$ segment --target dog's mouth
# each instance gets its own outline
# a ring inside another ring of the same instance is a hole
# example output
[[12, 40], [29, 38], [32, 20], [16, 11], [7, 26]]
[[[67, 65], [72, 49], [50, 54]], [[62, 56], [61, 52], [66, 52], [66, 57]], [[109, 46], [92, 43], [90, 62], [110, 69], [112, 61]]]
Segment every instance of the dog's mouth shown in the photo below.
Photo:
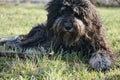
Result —
[[75, 27], [73, 23], [74, 22], [69, 22], [65, 21], [67, 22], [63, 22], [62, 26], [63, 24], [62, 29], [62, 30], [67, 33], [70, 33], [75, 31]]
[[74, 29], [69, 27], [65, 27], [63, 28], [64, 32], [69, 33], [73, 32], [74, 30]]

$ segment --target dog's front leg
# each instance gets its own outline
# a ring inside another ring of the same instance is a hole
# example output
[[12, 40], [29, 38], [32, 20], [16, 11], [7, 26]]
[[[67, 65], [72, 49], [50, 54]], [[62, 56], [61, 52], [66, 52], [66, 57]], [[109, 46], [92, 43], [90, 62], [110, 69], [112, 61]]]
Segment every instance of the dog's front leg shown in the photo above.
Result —
[[14, 48], [17, 47], [19, 47], [19, 43], [21, 43], [21, 41], [24, 37], [26, 35], [17, 35], [19, 36], [8, 37], [4, 38], [0, 38], [0, 45], [3, 45]]
[[89, 61], [90, 66], [94, 69], [98, 71], [102, 71], [109, 70], [112, 66], [113, 63], [111, 62], [113, 62], [112, 59], [108, 53], [107, 55], [107, 51], [103, 51], [101, 50], [99, 51], [98, 51], [92, 54], [92, 55]]

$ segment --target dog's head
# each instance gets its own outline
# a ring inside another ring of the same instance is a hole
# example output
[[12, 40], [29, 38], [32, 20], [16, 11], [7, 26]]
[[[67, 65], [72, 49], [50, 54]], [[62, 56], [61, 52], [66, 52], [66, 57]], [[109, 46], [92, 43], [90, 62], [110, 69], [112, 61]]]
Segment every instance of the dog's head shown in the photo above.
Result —
[[72, 43], [73, 41], [76, 42], [77, 42], [81, 36], [83, 36], [85, 33], [85, 26], [81, 20], [76, 18], [76, 17], [73, 16], [75, 15], [71, 15], [74, 13], [67, 13], [65, 9], [65, 14], [61, 14], [63, 15], [55, 20], [57, 21], [54, 22], [52, 29], [53, 28], [54, 33], [56, 37], [58, 37], [62, 38], [62, 40], [66, 41], [64, 42], [69, 44]]
[[[48, 3], [47, 12], [48, 10], [48, 17], [47, 26], [48, 28], [53, 30], [55, 36], [62, 38], [65, 42], [68, 42], [68, 44], [72, 42], [77, 41], [81, 38], [80, 37], [85, 35], [90, 32], [88, 31], [92, 31], [95, 32], [92, 30], [96, 29], [92, 26], [95, 26], [96, 28], [97, 24], [98, 26], [100, 22], [97, 17], [96, 12], [93, 5], [91, 4], [89, 0], [52, 0], [52, 1]], [[99, 29], [99, 26], [98, 27]]]

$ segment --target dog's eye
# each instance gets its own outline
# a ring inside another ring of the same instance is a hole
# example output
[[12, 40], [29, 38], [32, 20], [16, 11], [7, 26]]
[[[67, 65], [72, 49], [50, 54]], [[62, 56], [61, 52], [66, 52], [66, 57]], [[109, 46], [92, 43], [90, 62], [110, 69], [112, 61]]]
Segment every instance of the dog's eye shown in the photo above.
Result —
[[80, 17], [82, 14], [80, 10], [76, 7], [72, 10], [74, 10], [74, 16], [78, 18], [80, 18]]
[[66, 8], [67, 7], [62, 7], [61, 10], [61, 12], [65, 10]]
[[79, 10], [76, 6], [73, 10], [76, 12], [80, 11]]
[[79, 15], [80, 13], [78, 8], [76, 7], [73, 9], [74, 13]]
[[62, 7], [59, 12], [61, 15], [62, 15], [65, 9], [65, 7]]

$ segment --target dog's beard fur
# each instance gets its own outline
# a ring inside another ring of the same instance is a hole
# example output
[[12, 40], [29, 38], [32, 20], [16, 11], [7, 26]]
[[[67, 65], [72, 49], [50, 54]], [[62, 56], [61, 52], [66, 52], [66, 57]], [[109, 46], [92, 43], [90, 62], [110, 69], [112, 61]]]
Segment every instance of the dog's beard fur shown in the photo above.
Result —
[[[67, 46], [71, 46], [77, 43], [78, 43], [79, 39], [83, 36], [85, 35], [85, 26], [82, 21], [78, 19], [73, 16], [62, 16], [57, 19], [56, 20], [53, 26], [53, 30], [54, 30], [55, 37], [58, 37], [62, 39], [63, 43]], [[66, 27], [69, 28], [71, 28], [67, 30]]]

